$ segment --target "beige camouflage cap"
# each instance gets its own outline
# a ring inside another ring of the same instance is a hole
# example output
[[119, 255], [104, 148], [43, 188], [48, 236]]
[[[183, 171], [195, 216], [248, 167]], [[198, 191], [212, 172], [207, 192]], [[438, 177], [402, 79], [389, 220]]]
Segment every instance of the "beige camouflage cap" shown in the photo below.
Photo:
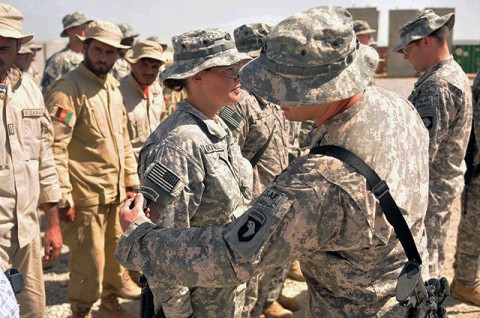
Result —
[[23, 44], [18, 52], [18, 54], [31, 54], [33, 55], [34, 53], [28, 46], [24, 45]]
[[131, 47], [120, 44], [123, 37], [122, 33], [118, 26], [108, 21], [101, 21], [97, 20], [90, 23], [87, 28], [85, 37], [77, 35], [75, 36], [83, 42], [88, 39], [94, 39], [106, 44], [112, 46], [116, 48], [125, 50]]
[[161, 73], [160, 77], [162, 81], [169, 79], [185, 79], [193, 76], [203, 70], [214, 67], [225, 66], [229, 66], [239, 62], [252, 59], [248, 54], [238, 52], [235, 43], [230, 34], [222, 30], [212, 28], [187, 32], [172, 38], [172, 42], [174, 50], [174, 61], [172, 65]]
[[361, 20], [355, 20], [353, 23], [353, 25], [354, 31], [356, 35], [369, 34], [374, 33], [377, 31], [375, 29], [371, 29], [371, 28], [367, 21]]
[[67, 30], [70, 28], [78, 26], [92, 22], [94, 20], [91, 20], [87, 19], [83, 13], [76, 11], [78, 12], [73, 12], [66, 15], [62, 18], [63, 29], [60, 35], [62, 37], [68, 37]]
[[125, 58], [129, 63], [133, 64], [137, 63], [140, 59], [144, 58], [148, 58], [156, 60], [161, 62], [162, 64], [165, 63], [165, 58], [162, 53], [163, 51], [162, 47], [157, 42], [146, 40], [142, 40], [134, 44], [130, 50], [126, 53]]
[[4, 3], [0, 3], [0, 36], [6, 38], [17, 39], [23, 44], [27, 43], [33, 38], [33, 34], [24, 35], [21, 33], [22, 29], [23, 21], [23, 17], [22, 13], [12, 6]]
[[399, 29], [400, 36], [402, 41], [394, 48], [394, 52], [401, 53], [403, 54], [402, 49], [406, 47], [410, 43], [414, 41], [419, 40], [429, 35], [438, 29], [446, 25], [450, 31], [453, 27], [455, 22], [455, 16], [452, 12], [443, 16], [438, 16], [432, 9], [428, 9], [421, 12]]
[[140, 34], [136, 32], [135, 32], [132, 27], [128, 24], [124, 23], [120, 24], [117, 24], [121, 31], [123, 36], [123, 39], [130, 38], [134, 38], [138, 36]]
[[260, 56], [243, 67], [240, 71], [242, 86], [256, 95], [273, 103], [284, 106], [296, 106], [324, 104], [345, 99], [363, 91], [369, 83], [378, 64], [378, 55], [375, 50], [358, 42], [353, 30], [352, 18], [349, 12], [339, 7], [321, 6], [294, 15], [286, 19], [273, 28], [266, 38], [266, 42]]
[[162, 46], [163, 51], [166, 51], [168, 47], [168, 44], [163, 41], [159, 36], [151, 36], [146, 39], [147, 40], [148, 40], [156, 42]]
[[39, 43], [35, 42], [30, 42], [27, 44], [28, 48], [29, 48], [34, 52], [35, 52], [39, 51], [43, 49], [43, 45]]
[[272, 28], [272, 26], [268, 24], [262, 23], [253, 23], [251, 24], [245, 24], [239, 27], [234, 30], [234, 36], [236, 45], [239, 52], [244, 52], [248, 54], [253, 57], [257, 57], [260, 53], [260, 50], [263, 46], [265, 38]]

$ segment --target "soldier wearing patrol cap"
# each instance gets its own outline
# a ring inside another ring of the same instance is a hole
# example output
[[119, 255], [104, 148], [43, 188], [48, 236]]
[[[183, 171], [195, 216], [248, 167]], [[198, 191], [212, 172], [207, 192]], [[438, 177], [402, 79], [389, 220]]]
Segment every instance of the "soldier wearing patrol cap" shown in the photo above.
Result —
[[367, 21], [361, 20], [355, 20], [353, 23], [354, 29], [355, 35], [356, 33], [357, 38], [360, 42], [361, 43], [365, 45], [371, 45], [374, 41], [373, 35], [376, 31], [370, 27]]
[[134, 153], [137, 160], [142, 146], [149, 136], [156, 128], [167, 116], [162, 90], [157, 80], [159, 74], [159, 70], [164, 61], [163, 50], [159, 43], [146, 40], [138, 41], [126, 54], [125, 59], [131, 64], [132, 72], [120, 81], [120, 90], [123, 96], [128, 118], [128, 130]]
[[23, 16], [16, 8], [4, 3], [0, 3], [0, 84], [0, 227], [0, 257], [2, 261], [1, 272], [13, 266], [24, 275], [25, 289], [17, 296], [21, 317], [46, 317], [46, 304], [42, 265], [39, 221], [37, 211], [37, 206], [42, 208], [45, 212], [47, 228], [44, 237], [44, 259], [48, 264], [56, 260], [61, 253], [62, 239], [56, 205], [61, 196], [60, 188], [52, 154], [53, 131], [51, 119], [45, 108], [42, 95], [36, 84], [27, 76], [23, 76], [21, 71], [13, 65], [16, 56], [21, 47], [32, 39], [33, 35], [22, 35]]
[[132, 188], [139, 185], [136, 162], [127, 130], [127, 117], [118, 81], [109, 73], [115, 61], [118, 51], [130, 48], [120, 44], [122, 33], [114, 23], [103, 21], [94, 21], [87, 27], [85, 36], [77, 36], [84, 44], [84, 60], [80, 65], [54, 84], [45, 97], [47, 107], [52, 117], [55, 130], [55, 139], [53, 145], [56, 167], [60, 177], [62, 197], [59, 203], [59, 210], [65, 242], [70, 247], [68, 298], [74, 317], [90, 317], [91, 306], [100, 297], [101, 301], [98, 317], [133, 317], [119, 305], [117, 296], [128, 298], [138, 298], [141, 290], [129, 277], [128, 272], [119, 265], [113, 257], [114, 248], [121, 232], [118, 221], [118, 210], [122, 201], [127, 197], [133, 196]]
[[480, 278], [479, 274], [480, 266], [480, 242], [479, 244], [480, 233], [480, 151], [480, 71], [474, 80], [472, 88], [473, 112], [473, 123], [471, 139], [472, 145], [469, 145], [473, 161], [471, 167], [472, 171], [466, 173], [465, 187], [463, 191], [462, 201], [462, 212], [457, 234], [457, 239], [454, 268], [454, 278], [451, 285], [452, 296], [460, 300], [471, 303], [480, 307]]
[[[219, 112], [219, 116], [226, 122], [237, 141], [242, 151], [242, 155], [252, 163], [253, 169], [253, 196], [260, 195], [271, 183], [276, 175], [280, 174], [288, 165], [289, 137], [289, 124], [279, 106], [257, 97], [252, 93], [242, 89], [239, 102], [225, 107]], [[248, 282], [247, 286], [244, 316], [262, 312], [264, 304], [267, 317], [287, 317], [293, 313], [284, 307], [277, 301], [280, 296], [285, 276], [285, 266], [273, 270], [268, 273], [258, 277], [258, 288], [257, 286], [257, 277]], [[239, 52], [244, 52], [253, 57], [257, 57], [272, 26], [265, 23], [243, 24], [234, 30], [234, 35], [236, 46]]]
[[419, 113], [430, 135], [429, 205], [425, 219], [428, 241], [430, 277], [442, 277], [445, 258], [444, 246], [448, 229], [453, 201], [462, 191], [464, 184], [464, 175], [466, 168], [464, 160], [471, 128], [472, 116], [471, 93], [468, 77], [450, 54], [447, 39], [449, 31], [453, 28], [455, 17], [453, 13], [443, 16], [439, 16], [429, 9], [420, 13], [399, 29], [401, 41], [393, 50], [402, 54], [412, 64], [416, 71], [424, 73], [417, 81], [409, 98]]
[[[112, 69], [112, 73], [114, 77], [118, 80], [120, 80], [129, 74], [131, 70], [130, 65], [125, 58], [125, 51], [120, 51], [117, 57], [117, 59]], [[127, 46], [132, 46], [134, 42], [136, 37], [138, 37], [139, 33], [135, 32], [129, 24], [123, 23], [117, 25], [122, 32], [122, 39], [121, 44]]]
[[[299, 259], [309, 288], [309, 317], [407, 317], [408, 308], [399, 305], [395, 297], [396, 280], [407, 259], [405, 252], [363, 175], [344, 162], [329, 156], [310, 154], [297, 159], [276, 178], [272, 185], [253, 201], [245, 213], [227, 225], [204, 228], [177, 229], [159, 228], [147, 219], [142, 210], [143, 197], [138, 193], [133, 210], [129, 209], [130, 199], [122, 207], [120, 220], [126, 232], [117, 244], [116, 259], [127, 267], [141, 270], [150, 277], [167, 282], [195, 286], [228, 286], [247, 280], [262, 271]], [[312, 135], [317, 145], [336, 145], [351, 151], [372, 167], [387, 184], [418, 245], [420, 253], [424, 257], [426, 240], [423, 219], [428, 201], [428, 134], [420, 117], [411, 103], [394, 93], [377, 87], [367, 86], [378, 61], [378, 54], [370, 47], [357, 42], [353, 29], [351, 15], [341, 7], [318, 7], [294, 15], [279, 23], [266, 37], [266, 45], [259, 57], [244, 66], [240, 72], [243, 85], [257, 96], [281, 106], [288, 120], [314, 119], [317, 125]]]
[[41, 84], [43, 94], [45, 95], [50, 87], [60, 78], [69, 71], [77, 67], [83, 60], [83, 51], [82, 53], [83, 44], [78, 40], [77, 35], [84, 36], [86, 27], [92, 20], [87, 19], [83, 13], [77, 11], [65, 15], [62, 20], [63, 29], [60, 35], [62, 37], [68, 37], [69, 41], [66, 47], [60, 51], [52, 55], [46, 62]]
[[[160, 227], [174, 227], [178, 228], [203, 227], [228, 223], [243, 212], [243, 203], [251, 198], [252, 178], [251, 164], [241, 155], [240, 149], [224, 121], [217, 116], [217, 112], [223, 107], [239, 100], [240, 88], [238, 71], [243, 63], [251, 58], [247, 55], [238, 52], [230, 33], [217, 29], [207, 29], [183, 33], [173, 37], [172, 41], [175, 52], [173, 65], [160, 74], [165, 86], [175, 90], [185, 90], [187, 98], [178, 104], [175, 110], [149, 137], [141, 150], [138, 171], [143, 182], [148, 180], [152, 167], [156, 167], [155, 172], [157, 182], [155, 188], [159, 197], [152, 206], [151, 217]], [[161, 306], [166, 317], [240, 317], [244, 302], [244, 293], [245, 285], [239, 282], [224, 288], [205, 288], [187, 284], [166, 284], [156, 277], [146, 275], [154, 297], [157, 312]], [[213, 272], [209, 276], [218, 274]]]

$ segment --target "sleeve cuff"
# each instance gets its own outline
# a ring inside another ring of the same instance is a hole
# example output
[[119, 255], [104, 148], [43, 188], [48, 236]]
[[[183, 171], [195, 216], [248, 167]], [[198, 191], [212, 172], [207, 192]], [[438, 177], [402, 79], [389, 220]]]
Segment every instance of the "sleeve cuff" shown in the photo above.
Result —
[[71, 193], [67, 193], [69, 194], [63, 194], [58, 204], [58, 206], [59, 208], [74, 207], [73, 197], [72, 197]]
[[61, 192], [59, 188], [52, 188], [54, 187], [47, 189], [43, 189], [41, 192], [39, 200], [39, 204], [41, 204], [49, 202], [58, 202], [60, 201], [62, 196]]

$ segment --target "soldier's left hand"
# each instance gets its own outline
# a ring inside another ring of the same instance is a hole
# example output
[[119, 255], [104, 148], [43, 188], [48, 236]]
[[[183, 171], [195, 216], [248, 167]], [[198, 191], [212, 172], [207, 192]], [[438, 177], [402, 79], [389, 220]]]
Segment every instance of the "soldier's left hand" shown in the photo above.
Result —
[[63, 242], [61, 232], [59, 226], [49, 227], [45, 232], [44, 239], [44, 251], [43, 264], [47, 266], [55, 262], [61, 254], [61, 250]]
[[[137, 193], [134, 199], [130, 198], [125, 201], [119, 213], [120, 223], [122, 227], [123, 231], [126, 231], [129, 226], [134, 222], [136, 218], [142, 215], [145, 215], [142, 208], [143, 206], [144, 198], [141, 193]], [[129, 208], [133, 200], [135, 200], [135, 203], [132, 209]]]

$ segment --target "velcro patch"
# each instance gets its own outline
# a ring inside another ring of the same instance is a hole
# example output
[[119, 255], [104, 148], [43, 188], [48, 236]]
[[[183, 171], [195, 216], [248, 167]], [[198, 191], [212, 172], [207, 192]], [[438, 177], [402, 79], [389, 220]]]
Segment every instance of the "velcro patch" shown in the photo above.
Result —
[[287, 199], [286, 194], [274, 189], [266, 189], [260, 196], [249, 210], [238, 219], [233, 222], [233, 227], [225, 237], [228, 242], [230, 247], [249, 260], [253, 260], [263, 244], [267, 241], [274, 232], [275, 227], [279, 224], [284, 215], [289, 209], [290, 205], [284, 206]]
[[71, 127], [72, 127], [75, 122], [75, 116], [73, 112], [69, 111], [66, 109], [59, 106], [55, 106], [50, 114], [53, 118], [55, 118], [61, 122], [62, 122]]
[[202, 145], [202, 147], [205, 153], [208, 154], [216, 152], [223, 152], [225, 148], [220, 145], [216, 144], [208, 144], [206, 145]]
[[44, 112], [44, 110], [42, 109], [23, 109], [22, 112], [22, 116], [25, 118], [29, 118], [27, 117], [33, 118], [37, 118], [42, 116]]
[[436, 101], [438, 100], [438, 96], [435, 94], [432, 96], [428, 96], [418, 100], [415, 104], [415, 108], [416, 108], [425, 126], [429, 131], [431, 130], [435, 131], [436, 130], [438, 118], [437, 113], [437, 105]]
[[156, 161], [155, 163], [150, 171], [145, 174], [147, 179], [160, 187], [168, 193], [172, 193], [176, 186], [181, 179], [173, 172], [164, 165]]
[[237, 128], [242, 121], [242, 117], [228, 106], [226, 106], [218, 112], [218, 114], [226, 123], [231, 125], [235, 128]]

